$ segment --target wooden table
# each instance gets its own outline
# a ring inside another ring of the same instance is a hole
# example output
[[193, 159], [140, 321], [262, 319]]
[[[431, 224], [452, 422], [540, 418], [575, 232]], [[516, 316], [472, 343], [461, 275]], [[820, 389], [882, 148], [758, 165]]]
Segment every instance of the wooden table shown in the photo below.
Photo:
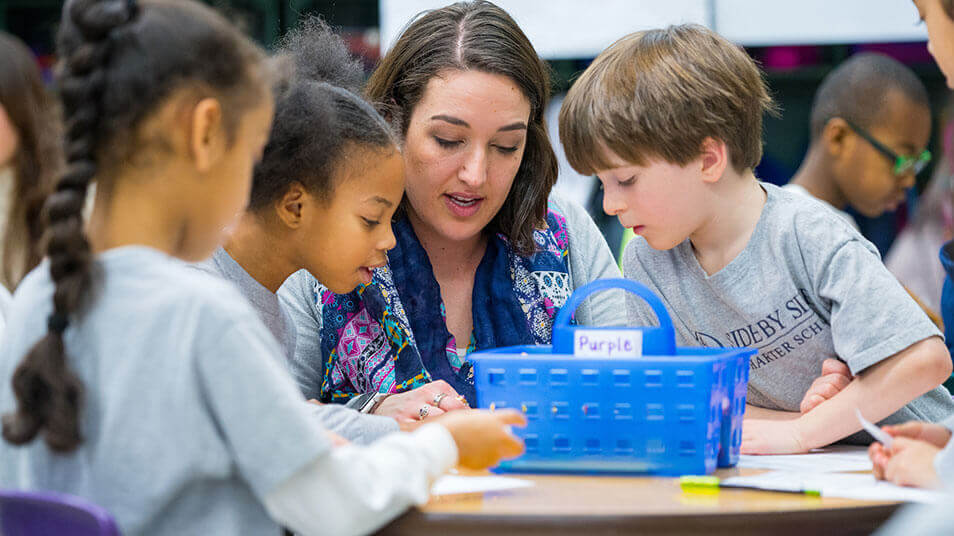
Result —
[[[382, 530], [381, 534], [417, 536], [430, 535], [504, 535], [508, 534], [547, 535], [580, 534], [590, 535], [643, 534], [703, 534], [707, 536], [756, 534], [809, 536], [819, 534], [869, 534], [884, 522], [899, 507], [899, 503], [872, 502], [760, 491], [726, 489], [711, 493], [686, 493], [679, 488], [678, 479], [659, 477], [619, 477], [511, 475], [535, 482], [535, 487], [481, 494], [446, 495], [434, 498], [422, 508], [412, 510]], [[760, 473], [754, 469], [728, 469], [715, 472], [720, 477]]]

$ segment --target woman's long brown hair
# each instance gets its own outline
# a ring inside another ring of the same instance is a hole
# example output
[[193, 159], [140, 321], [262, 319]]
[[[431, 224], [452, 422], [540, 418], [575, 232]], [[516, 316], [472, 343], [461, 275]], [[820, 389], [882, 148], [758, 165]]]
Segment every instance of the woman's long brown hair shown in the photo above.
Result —
[[9, 191], [9, 205], [1, 247], [0, 282], [12, 291], [26, 273], [33, 269], [40, 261], [43, 224], [41, 214], [42, 205], [62, 167], [61, 137], [55, 101], [44, 86], [40, 71], [30, 50], [14, 36], [0, 31], [0, 104], [6, 113], [19, 140], [12, 164], [14, 182]]

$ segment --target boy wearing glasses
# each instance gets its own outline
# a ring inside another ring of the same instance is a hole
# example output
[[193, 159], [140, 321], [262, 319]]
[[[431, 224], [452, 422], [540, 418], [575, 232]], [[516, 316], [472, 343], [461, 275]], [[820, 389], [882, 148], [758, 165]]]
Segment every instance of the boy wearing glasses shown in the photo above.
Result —
[[[800, 453], [853, 436], [861, 430], [856, 407], [871, 421], [939, 420], [954, 412], [951, 396], [940, 384], [952, 371], [951, 359], [936, 328], [881, 263], [877, 250], [845, 221], [817, 200], [757, 181], [752, 171], [761, 158], [761, 114], [774, 108], [760, 71], [744, 51], [702, 26], [683, 25], [632, 34], [617, 41], [597, 57], [570, 89], [560, 112], [560, 136], [570, 163], [580, 174], [597, 174], [604, 188], [604, 210], [636, 233], [623, 255], [624, 275], [647, 285], [667, 303], [681, 345], [748, 346], [759, 350], [750, 360], [750, 379], [742, 448], [745, 453], [766, 454]], [[828, 357], [844, 360], [854, 376], [845, 387], [807, 413], [800, 413], [800, 403]], [[629, 320], [636, 325], [655, 325], [655, 314], [640, 300], [628, 300]], [[871, 441], [870, 437], [858, 435], [851, 439]]]
[[811, 142], [807, 155], [793, 178], [785, 188], [813, 196], [827, 203], [855, 227], [854, 219], [843, 210], [848, 205], [867, 217], [875, 217], [897, 208], [905, 199], [905, 190], [915, 184], [915, 177], [930, 161], [931, 155], [925, 148], [929, 139], [931, 127], [930, 105], [926, 89], [914, 72], [895, 60], [881, 54], [863, 53], [849, 58], [825, 77], [816, 93], [811, 112]]

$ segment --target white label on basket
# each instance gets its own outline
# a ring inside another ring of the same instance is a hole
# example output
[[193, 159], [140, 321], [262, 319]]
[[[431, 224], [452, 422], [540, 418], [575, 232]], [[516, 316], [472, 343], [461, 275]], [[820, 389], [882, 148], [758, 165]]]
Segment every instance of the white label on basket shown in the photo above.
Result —
[[635, 330], [587, 330], [577, 329], [574, 333], [574, 355], [582, 357], [642, 357], [642, 332]]

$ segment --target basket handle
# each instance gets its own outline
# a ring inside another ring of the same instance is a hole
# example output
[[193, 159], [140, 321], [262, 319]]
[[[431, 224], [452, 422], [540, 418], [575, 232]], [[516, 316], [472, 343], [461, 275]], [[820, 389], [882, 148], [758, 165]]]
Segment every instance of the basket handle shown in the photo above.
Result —
[[[615, 278], [595, 280], [576, 289], [558, 313], [553, 326], [553, 344], [555, 351], [572, 353], [573, 343], [573, 331], [579, 328], [569, 325], [572, 316], [580, 304], [592, 294], [608, 290], [625, 290], [642, 298], [652, 309], [659, 323], [659, 327], [622, 328], [626, 329], [637, 329], [643, 332], [643, 347], [644, 353], [660, 355], [672, 355], [675, 351], [675, 334], [671, 318], [662, 301], [656, 294], [643, 284], [629, 279]], [[621, 329], [619, 328], [591, 328], [595, 329]]]

